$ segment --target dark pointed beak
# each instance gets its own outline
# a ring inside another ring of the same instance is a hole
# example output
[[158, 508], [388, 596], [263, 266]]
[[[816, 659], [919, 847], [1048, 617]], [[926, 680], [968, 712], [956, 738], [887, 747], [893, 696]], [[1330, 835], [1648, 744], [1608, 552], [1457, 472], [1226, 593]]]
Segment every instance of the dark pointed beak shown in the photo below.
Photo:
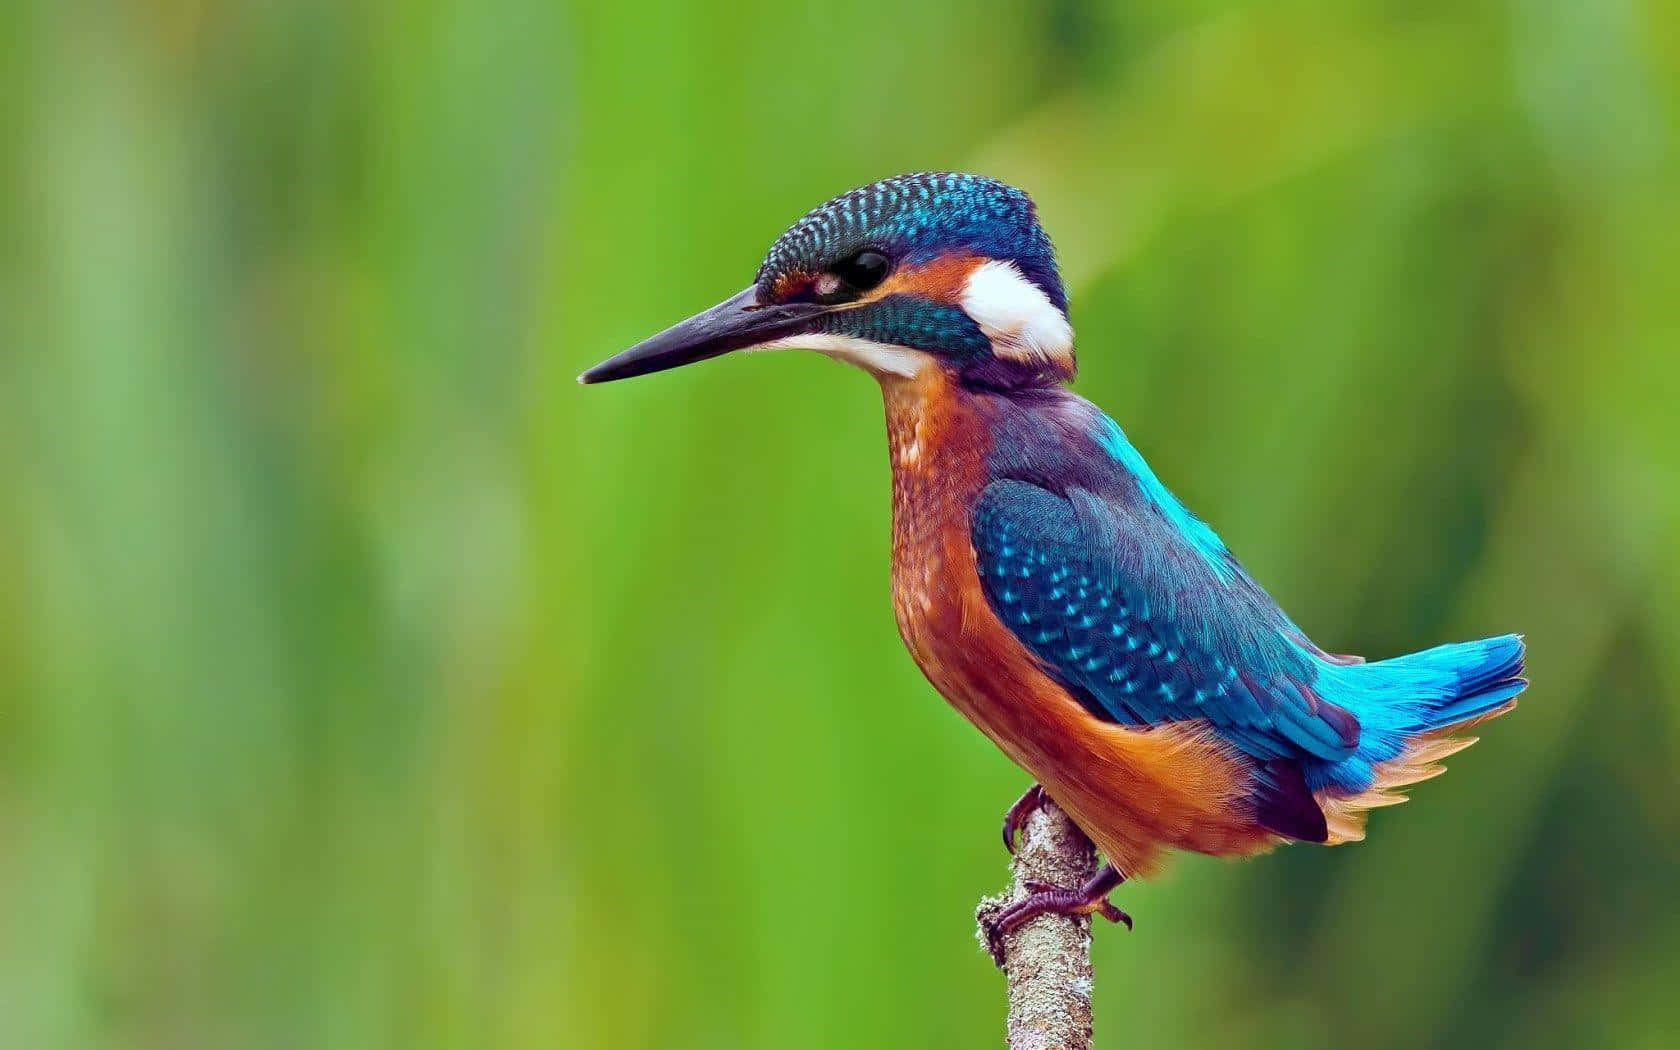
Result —
[[829, 311], [829, 307], [809, 302], [761, 305], [755, 285], [749, 288], [700, 314], [695, 315], [594, 366], [579, 376], [579, 383], [590, 384], [607, 382], [653, 373], [719, 356], [732, 350], [752, 347], [807, 331], [813, 319]]

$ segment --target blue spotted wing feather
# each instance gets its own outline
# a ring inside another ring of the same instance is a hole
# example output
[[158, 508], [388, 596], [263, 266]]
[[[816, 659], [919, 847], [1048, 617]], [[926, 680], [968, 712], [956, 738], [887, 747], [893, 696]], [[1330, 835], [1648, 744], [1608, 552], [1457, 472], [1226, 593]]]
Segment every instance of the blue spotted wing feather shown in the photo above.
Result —
[[1280, 634], [1281, 613], [1267, 613], [1261, 595], [1214, 577], [1192, 552], [1177, 550], [1164, 522], [1078, 487], [1059, 494], [1023, 481], [1001, 480], [988, 486], [973, 511], [972, 536], [985, 594], [1002, 621], [1096, 714], [1123, 723], [1147, 726], [1203, 718], [1237, 748], [1259, 761], [1316, 759], [1335, 762], [1352, 756], [1358, 742], [1358, 721], [1313, 693], [1311, 656]]
[[[1391, 763], [1406, 763], [1413, 742], [1498, 713], [1524, 689], [1522, 639], [1512, 634], [1451, 644], [1376, 662], [1331, 655], [1313, 644], [1228, 552], [1218, 537], [1163, 487], [1117, 425], [1081, 399], [1063, 392], [1054, 413], [1021, 414], [1000, 430], [994, 477], [972, 508], [971, 534], [983, 591], [997, 616], [1069, 691], [1098, 717], [1141, 727], [1200, 719], [1255, 764], [1255, 819], [1290, 837], [1323, 840], [1325, 827], [1316, 792], [1351, 798], [1380, 787], [1379, 773]], [[1083, 420], [1072, 439], [1042, 423], [1047, 419]]]

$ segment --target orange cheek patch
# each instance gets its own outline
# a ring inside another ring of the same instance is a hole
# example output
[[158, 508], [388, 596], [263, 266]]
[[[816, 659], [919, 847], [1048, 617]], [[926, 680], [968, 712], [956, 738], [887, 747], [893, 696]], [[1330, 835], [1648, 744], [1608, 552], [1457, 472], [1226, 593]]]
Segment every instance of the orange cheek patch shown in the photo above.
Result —
[[[899, 267], [881, 284], [854, 302], [841, 304], [843, 308], [865, 305], [895, 294], [908, 294], [951, 305], [960, 305], [969, 276], [987, 260], [971, 254], [953, 254], [940, 257], [920, 265]], [[786, 301], [806, 293], [816, 294], [823, 291], [819, 283], [826, 274], [795, 270], [779, 275], [771, 289], [771, 298], [776, 301]]]
[[899, 267], [866, 298], [871, 301], [895, 294], [911, 294], [938, 302], [956, 305], [960, 303], [969, 275], [986, 261], [979, 257], [968, 254], [954, 254], [939, 257], [921, 265]]

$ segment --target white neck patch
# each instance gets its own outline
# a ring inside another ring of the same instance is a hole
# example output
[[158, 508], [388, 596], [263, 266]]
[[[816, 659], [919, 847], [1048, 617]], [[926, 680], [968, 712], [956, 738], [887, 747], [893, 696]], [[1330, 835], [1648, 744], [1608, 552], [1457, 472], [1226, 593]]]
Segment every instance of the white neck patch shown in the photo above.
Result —
[[961, 301], [962, 307], [990, 340], [996, 357], [1029, 363], [1044, 362], [1072, 367], [1073, 331], [1066, 317], [1036, 284], [1027, 279], [1012, 261], [991, 260], [976, 268], [966, 279]]
[[751, 349], [758, 350], [773, 350], [794, 349], [809, 350], [859, 366], [876, 375], [890, 374], [906, 378], [914, 377], [932, 361], [932, 356], [922, 351], [907, 347], [881, 343], [850, 336], [830, 333], [807, 333], [767, 342]]

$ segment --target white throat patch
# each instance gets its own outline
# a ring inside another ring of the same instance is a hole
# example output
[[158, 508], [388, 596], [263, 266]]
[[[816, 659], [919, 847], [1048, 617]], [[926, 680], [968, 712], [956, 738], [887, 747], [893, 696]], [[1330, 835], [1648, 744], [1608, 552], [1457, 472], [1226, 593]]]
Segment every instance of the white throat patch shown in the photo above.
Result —
[[1012, 261], [991, 260], [976, 268], [966, 279], [961, 302], [963, 308], [990, 340], [996, 357], [1028, 363], [1038, 362], [1055, 363], [1068, 367], [1072, 366], [1073, 332], [1067, 319], [1038, 286], [1026, 278]]
[[907, 378], [913, 377], [932, 361], [931, 355], [916, 349], [871, 341], [851, 336], [829, 333], [807, 333], [765, 343], [750, 349], [759, 350], [801, 349], [814, 351], [838, 360], [849, 362], [877, 375], [889, 374]]

